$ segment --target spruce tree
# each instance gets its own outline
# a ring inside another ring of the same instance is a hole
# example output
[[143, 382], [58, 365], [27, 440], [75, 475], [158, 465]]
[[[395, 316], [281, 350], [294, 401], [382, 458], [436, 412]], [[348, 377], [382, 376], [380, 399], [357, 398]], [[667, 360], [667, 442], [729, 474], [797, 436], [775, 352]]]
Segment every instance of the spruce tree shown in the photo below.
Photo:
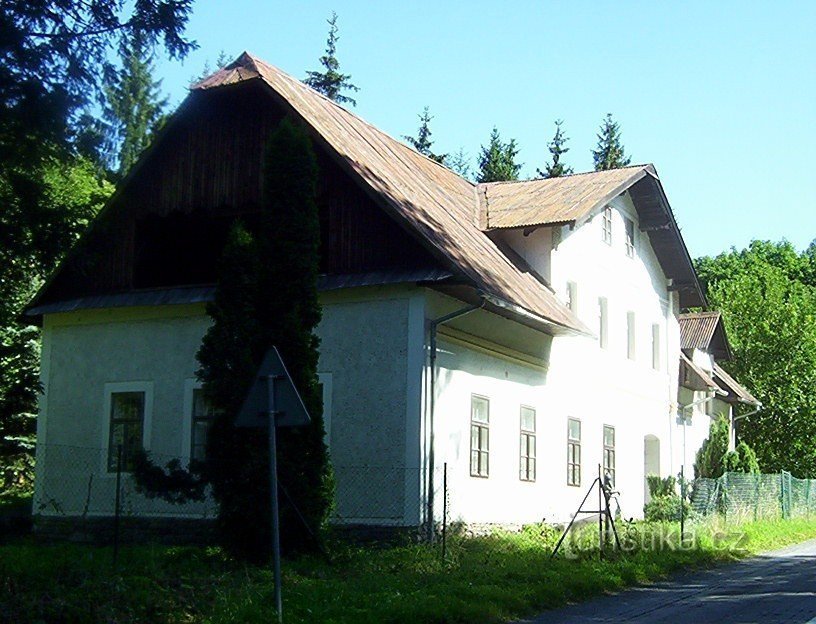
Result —
[[416, 137], [404, 135], [405, 140], [420, 153], [428, 157], [438, 163], [444, 164], [447, 155], [443, 154], [441, 155], [433, 153], [431, 149], [433, 142], [430, 138], [432, 134], [429, 124], [432, 118], [429, 113], [429, 107], [425, 106], [422, 113], [419, 115], [420, 123]]
[[597, 149], [592, 151], [595, 169], [597, 171], [614, 169], [627, 166], [631, 163], [631, 158], [625, 155], [624, 149], [621, 140], [619, 124], [613, 120], [611, 113], [608, 113], [605, 118], [600, 128], [600, 132], [597, 136], [598, 140]]
[[552, 156], [552, 161], [546, 164], [544, 172], [537, 168], [537, 173], [540, 177], [547, 178], [558, 177], [573, 173], [572, 167], [566, 166], [561, 160], [562, 155], [569, 151], [570, 148], [564, 146], [569, 139], [564, 134], [562, 128], [563, 120], [558, 120], [555, 122], [556, 130], [554, 137], [548, 144], [548, 149]]
[[447, 156], [444, 163], [448, 168], [467, 180], [471, 180], [471, 174], [472, 176], [470, 157], [461, 146], [458, 151], [449, 156]]
[[164, 110], [167, 104], [167, 98], [160, 95], [161, 80], [153, 80], [153, 52], [138, 32], [122, 40], [119, 51], [121, 68], [109, 70], [104, 90], [105, 102], [104, 117], [108, 124], [109, 131], [108, 147], [110, 151], [109, 164], [116, 165], [120, 177], [126, 174], [150, 142], [153, 134], [160, 126], [164, 119]]
[[348, 103], [356, 107], [356, 100], [342, 93], [346, 90], [356, 92], [360, 89], [350, 82], [351, 75], [339, 73], [339, 62], [336, 57], [336, 46], [338, 39], [337, 15], [334, 11], [327, 21], [330, 26], [325, 54], [320, 59], [320, 64], [324, 67], [323, 71], [308, 71], [304, 83], [334, 101], [342, 104]]
[[477, 181], [481, 183], [488, 182], [518, 180], [518, 175], [522, 164], [515, 163], [515, 159], [519, 151], [514, 138], [506, 143], [502, 142], [498, 129], [493, 127], [488, 145], [481, 148], [481, 153], [478, 160], [479, 170]]

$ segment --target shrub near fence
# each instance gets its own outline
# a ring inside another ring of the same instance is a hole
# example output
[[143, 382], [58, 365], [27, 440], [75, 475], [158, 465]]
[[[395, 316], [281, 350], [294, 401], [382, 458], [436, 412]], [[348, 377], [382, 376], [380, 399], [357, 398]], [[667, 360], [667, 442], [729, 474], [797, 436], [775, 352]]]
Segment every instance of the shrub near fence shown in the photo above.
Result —
[[787, 472], [776, 474], [731, 473], [724, 474], [717, 479], [698, 478], [693, 483], [691, 498], [691, 504], [694, 511], [703, 516], [721, 513], [726, 519], [747, 520], [804, 517], [816, 512], [816, 479], [797, 479]]

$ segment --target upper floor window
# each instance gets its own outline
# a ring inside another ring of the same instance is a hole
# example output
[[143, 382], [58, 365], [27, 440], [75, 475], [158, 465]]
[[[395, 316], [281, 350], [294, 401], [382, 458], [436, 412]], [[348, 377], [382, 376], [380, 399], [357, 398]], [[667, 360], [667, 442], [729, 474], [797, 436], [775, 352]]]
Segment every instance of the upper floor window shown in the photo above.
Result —
[[578, 286], [576, 282], [568, 281], [567, 284], [567, 305], [573, 313], [577, 314], [578, 310]]
[[471, 476], [488, 477], [489, 473], [489, 399], [472, 394], [471, 401], [471, 448], [470, 471]]
[[520, 412], [520, 467], [519, 478], [524, 481], [535, 481], [536, 477], [536, 413], [533, 408], [522, 406]]
[[598, 330], [599, 346], [604, 349], [606, 349], [608, 345], [608, 303], [606, 297], [600, 297], [598, 300], [598, 321], [599, 325]]
[[627, 357], [632, 360], [636, 359], [636, 350], [635, 331], [636, 327], [635, 320], [635, 312], [629, 311], [627, 314]]
[[660, 362], [661, 358], [660, 339], [660, 324], [652, 324], [652, 366], [654, 370], [660, 370], [661, 367]]
[[626, 255], [631, 258], [635, 256], [635, 228], [634, 221], [628, 217], [624, 217], [625, 223], [625, 233]]
[[603, 212], [602, 225], [602, 241], [611, 246], [612, 242], [612, 207], [606, 206]]

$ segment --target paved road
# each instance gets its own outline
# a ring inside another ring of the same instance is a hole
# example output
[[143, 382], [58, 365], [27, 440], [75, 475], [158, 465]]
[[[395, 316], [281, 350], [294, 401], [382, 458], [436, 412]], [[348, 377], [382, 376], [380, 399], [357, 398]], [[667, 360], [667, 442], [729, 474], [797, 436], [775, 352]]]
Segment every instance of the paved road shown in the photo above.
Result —
[[648, 587], [636, 588], [560, 609], [546, 612], [531, 620], [525, 620], [524, 624], [595, 624], [624, 622], [686, 624], [788, 624], [816, 624], [816, 539], [737, 563], [677, 577]]

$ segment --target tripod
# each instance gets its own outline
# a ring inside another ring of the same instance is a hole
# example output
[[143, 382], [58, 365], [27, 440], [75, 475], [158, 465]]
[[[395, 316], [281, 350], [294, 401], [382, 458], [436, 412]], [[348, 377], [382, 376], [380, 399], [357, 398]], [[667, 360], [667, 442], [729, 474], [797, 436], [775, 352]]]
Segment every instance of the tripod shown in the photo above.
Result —
[[[598, 514], [599, 546], [599, 557], [603, 558], [605, 544], [609, 541], [609, 531], [611, 527], [617, 549], [622, 549], [615, 524], [610, 508], [610, 500], [613, 494], [609, 475], [603, 475], [600, 463], [598, 469], [598, 475], [590, 486], [585, 496], [555, 547], [550, 558], [555, 557], [567, 535], [575, 522], [579, 514]], [[598, 486], [598, 509], [583, 510], [584, 506], [596, 485]]]

